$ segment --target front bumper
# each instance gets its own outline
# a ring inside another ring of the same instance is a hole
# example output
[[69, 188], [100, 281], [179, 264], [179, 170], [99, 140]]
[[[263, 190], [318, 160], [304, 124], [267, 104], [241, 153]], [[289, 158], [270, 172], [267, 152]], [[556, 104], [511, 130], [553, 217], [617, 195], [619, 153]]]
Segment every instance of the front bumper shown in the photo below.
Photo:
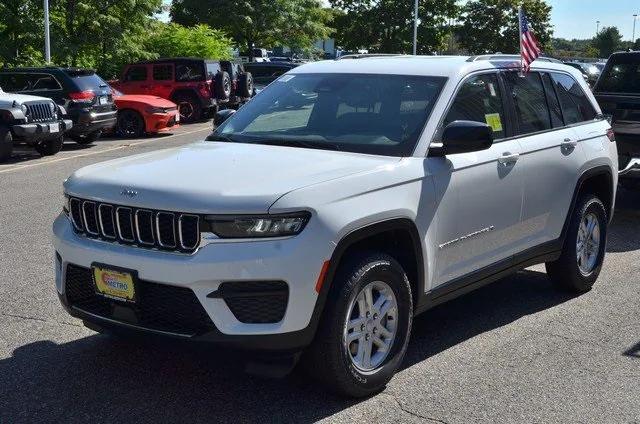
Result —
[[[316, 282], [324, 261], [331, 253], [332, 243], [309, 242], [313, 229], [310, 224], [300, 236], [286, 239], [244, 242], [236, 241], [220, 241], [207, 244], [191, 255], [150, 250], [87, 238], [74, 232], [67, 217], [61, 214], [56, 220], [53, 227], [55, 249], [57, 253], [56, 276], [56, 288], [61, 301], [71, 315], [101, 327], [115, 327], [143, 332], [175, 336], [196, 341], [212, 342], [241, 348], [278, 351], [297, 350], [309, 344], [313, 337], [321, 309], [317, 307], [318, 295], [315, 290]], [[95, 262], [136, 271], [139, 279], [157, 284], [190, 289], [215, 326], [209, 332], [191, 335], [171, 334], [80, 310], [69, 304], [66, 297], [67, 265], [89, 268]], [[223, 282], [249, 282], [254, 281], [285, 281], [289, 288], [289, 297], [284, 318], [278, 323], [250, 324], [240, 322], [223, 299], [207, 296], [217, 290]], [[301, 236], [309, 230], [308, 237]]]
[[117, 121], [117, 110], [115, 110], [104, 112], [95, 112], [86, 109], [70, 112], [75, 127], [69, 132], [72, 135], [85, 135], [90, 134], [96, 131], [109, 131], [115, 128]]
[[176, 129], [180, 127], [179, 118], [180, 120], [178, 110], [166, 113], [159, 113], [149, 114], [145, 117], [146, 131], [148, 133], [156, 133]]
[[32, 123], [13, 125], [11, 129], [14, 135], [21, 140], [28, 142], [34, 141], [39, 141], [47, 139], [56, 138], [68, 131], [73, 127], [72, 121], [68, 119], [65, 119], [54, 122], [42, 123]]

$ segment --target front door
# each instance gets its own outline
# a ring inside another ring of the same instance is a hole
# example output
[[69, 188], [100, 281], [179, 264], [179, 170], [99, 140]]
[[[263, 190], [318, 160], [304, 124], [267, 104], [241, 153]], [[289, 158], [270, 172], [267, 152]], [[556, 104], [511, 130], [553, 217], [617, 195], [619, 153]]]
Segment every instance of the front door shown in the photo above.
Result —
[[149, 78], [148, 66], [144, 64], [138, 65], [131, 65], [127, 70], [123, 77], [120, 87], [125, 94], [133, 94], [144, 95], [149, 94], [149, 87], [150, 83]]
[[508, 259], [519, 249], [525, 236], [520, 225], [523, 183], [523, 171], [519, 157], [521, 150], [518, 140], [507, 138], [511, 130], [505, 113], [507, 109], [497, 72], [470, 76], [461, 85], [452, 105], [445, 117], [442, 127], [456, 120], [466, 120], [488, 123], [493, 129], [495, 142], [491, 148], [483, 151], [428, 158], [428, 167], [433, 176], [439, 201], [436, 214], [437, 240], [433, 289], [486, 266]]
[[174, 72], [174, 65], [171, 63], [163, 63], [161, 64], [156, 64], [152, 65], [152, 80], [149, 89], [149, 94], [157, 96], [169, 100], [173, 90]]

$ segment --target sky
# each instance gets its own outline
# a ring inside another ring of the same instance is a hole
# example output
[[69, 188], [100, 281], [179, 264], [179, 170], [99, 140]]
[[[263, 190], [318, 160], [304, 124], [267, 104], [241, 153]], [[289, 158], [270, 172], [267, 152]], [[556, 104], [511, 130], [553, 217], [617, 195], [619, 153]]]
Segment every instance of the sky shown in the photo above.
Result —
[[[554, 27], [554, 37], [571, 39], [575, 38], [582, 39], [592, 38], [595, 34], [597, 26], [596, 21], [600, 20], [600, 28], [608, 26], [617, 26], [623, 36], [623, 40], [631, 40], [633, 33], [633, 14], [640, 14], [640, 0], [546, 0], [552, 7], [551, 23]], [[640, 37], [640, 16], [636, 24], [636, 39]], [[168, 20], [168, 14], [162, 14], [161, 19]], [[321, 0], [323, 4], [328, 5], [328, 0]], [[166, 5], [172, 0], [164, 0]], [[466, 0], [460, 0], [461, 4]]]

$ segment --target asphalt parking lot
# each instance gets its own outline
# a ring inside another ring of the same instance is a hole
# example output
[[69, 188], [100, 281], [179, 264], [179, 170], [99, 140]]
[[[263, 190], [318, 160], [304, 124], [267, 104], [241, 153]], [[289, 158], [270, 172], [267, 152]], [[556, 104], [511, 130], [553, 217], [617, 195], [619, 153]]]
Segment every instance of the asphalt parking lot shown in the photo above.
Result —
[[417, 317], [404, 366], [383, 393], [363, 401], [346, 400], [331, 395], [298, 372], [283, 380], [265, 380], [243, 374], [241, 361], [233, 354], [215, 349], [163, 342], [119, 340], [91, 332], [64, 312], [55, 295], [50, 228], [62, 205], [62, 181], [78, 167], [112, 158], [185, 144], [206, 137], [209, 123], [182, 126], [174, 135], [127, 141], [105, 139], [88, 148], [69, 143], [60, 154], [45, 159], [25, 151], [0, 167], [0, 378], [0, 423], [41, 422], [288, 422], [423, 422], [456, 423], [481, 422], [607, 423], [640, 422], [640, 193], [620, 191], [607, 249], [608, 253], [599, 281], [591, 292], [575, 298], [553, 290], [541, 266], [534, 267]]

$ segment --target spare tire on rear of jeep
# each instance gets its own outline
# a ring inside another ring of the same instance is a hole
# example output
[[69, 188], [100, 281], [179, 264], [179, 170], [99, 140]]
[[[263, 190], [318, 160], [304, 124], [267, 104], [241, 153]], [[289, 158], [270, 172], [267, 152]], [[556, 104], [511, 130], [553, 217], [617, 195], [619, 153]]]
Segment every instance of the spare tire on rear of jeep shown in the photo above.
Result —
[[228, 73], [224, 71], [221, 71], [216, 74], [215, 79], [215, 83], [214, 87], [215, 91], [215, 95], [218, 100], [227, 100], [231, 97], [232, 85], [231, 79]]
[[240, 75], [239, 80], [238, 90], [240, 97], [247, 98], [252, 97], [254, 89], [254, 83], [252, 75], [250, 72], [245, 72]]

